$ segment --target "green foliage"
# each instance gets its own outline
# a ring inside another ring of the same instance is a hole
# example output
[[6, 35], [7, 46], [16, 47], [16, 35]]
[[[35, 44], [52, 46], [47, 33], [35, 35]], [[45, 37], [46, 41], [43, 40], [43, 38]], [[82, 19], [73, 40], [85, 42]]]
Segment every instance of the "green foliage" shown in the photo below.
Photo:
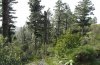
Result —
[[12, 44], [8, 43], [7, 47], [4, 42], [3, 44], [3, 42], [4, 40], [2, 36], [0, 36], [0, 65], [21, 65], [22, 64], [20, 58], [20, 52], [21, 52], [20, 48], [13, 43]]
[[[67, 51], [59, 52], [59, 54], [55, 54], [60, 56], [56, 56], [56, 58], [58, 58], [60, 62], [61, 59], [62, 63], [66, 63], [70, 60], [73, 60], [74, 61], [74, 65], [83, 65], [81, 64], [88, 65], [86, 64], [91, 65], [99, 65], [100, 64], [99, 59], [100, 61], [99, 53], [100, 55], [100, 47], [99, 49], [100, 45], [98, 43], [97, 45], [91, 44], [85, 44], [87, 45], [82, 46], [84, 45], [80, 46], [79, 46], [75, 48], [65, 50]], [[62, 49], [58, 50], [61, 51], [62, 51]], [[63, 60], [64, 57], [66, 60]], [[59, 55], [60, 53], [61, 55]], [[57, 51], [56, 50], [56, 52], [57, 52]], [[67, 53], [64, 53], [65, 52]], [[96, 62], [97, 62], [97, 63], [96, 64]]]
[[56, 37], [58, 37], [63, 34], [65, 33], [65, 32], [70, 26], [73, 21], [72, 20], [72, 13], [68, 4], [62, 2], [62, 0], [58, 0], [56, 3], [54, 11], [55, 11], [55, 13], [53, 17], [54, 17], [54, 21], [53, 21], [55, 25], [55, 31], [56, 29], [55, 35], [56, 33]]
[[58, 40], [56, 44], [55, 48], [57, 55], [62, 56], [60, 57], [65, 57], [63, 56], [67, 53], [68, 49], [72, 49], [77, 47], [80, 46], [80, 42], [79, 37], [80, 39], [79, 35], [74, 34], [76, 35], [71, 34], [68, 30], [66, 34], [61, 36]]
[[[97, 55], [95, 50], [90, 46], [85, 46], [79, 49], [81, 50], [78, 52], [76, 52], [75, 56], [76, 58], [75, 59], [76, 63], [77, 61], [80, 62], [84, 62], [82, 63], [89, 62], [95, 60], [95, 56]], [[82, 51], [82, 49], [83, 49], [83, 50]]]
[[49, 57], [45, 59], [46, 63], [49, 65], [59, 65], [59, 59], [58, 59], [55, 57]]
[[[100, 43], [99, 45], [100, 39], [100, 33], [99, 28], [100, 30], [100, 25], [95, 24], [96, 20], [96, 17], [93, 18], [89, 15], [93, 15], [94, 7], [91, 1], [89, 0], [84, 0], [80, 1], [78, 5], [76, 6], [74, 14], [72, 13], [68, 4], [62, 2], [62, 0], [58, 0], [56, 3], [54, 16], [52, 17], [49, 9], [43, 13], [42, 12], [42, 8], [44, 8], [45, 7], [40, 4], [41, 1], [39, 0], [29, 0], [29, 5], [31, 13], [29, 17], [29, 22], [27, 22], [27, 25], [19, 29], [21, 30], [17, 31], [12, 43], [6, 43], [6, 41], [4, 41], [8, 38], [4, 37], [6, 38], [4, 39], [1, 34], [0, 39], [0, 65], [24, 65], [28, 63], [30, 63], [27, 65], [31, 65], [31, 61], [33, 65], [37, 64], [38, 65], [42, 64], [45, 65], [66, 65], [64, 64], [71, 65], [100, 65]], [[11, 35], [10, 32], [12, 32], [12, 28], [13, 28], [11, 23], [13, 23], [13, 22], [10, 18], [9, 14], [7, 14], [7, 18], [5, 19], [3, 19], [4, 26], [3, 26], [5, 30], [3, 32], [10, 37], [9, 35]], [[15, 0], [11, 0], [11, 2], [9, 0], [9, 3], [14, 3], [12, 2], [16, 3]], [[9, 7], [13, 8], [10, 5], [5, 7], [6, 10]], [[10, 22], [6, 25], [5, 25], [4, 21], [6, 21]], [[5, 15], [4, 13], [7, 12], [8, 11], [2, 10], [5, 11], [3, 14], [3, 15]], [[10, 29], [9, 27], [10, 25], [11, 27]], [[1, 29], [0, 31], [2, 31], [1, 27], [0, 29]], [[8, 0], [7, 2], [5, 1], [7, 4]], [[15, 16], [14, 18], [16, 18]], [[7, 29], [9, 28], [9, 30]]]
[[[77, 49], [77, 51], [76, 50], [73, 56], [74, 58], [75, 65], [82, 65], [83, 64], [93, 65], [94, 62], [97, 62], [97, 61], [100, 60], [100, 58], [98, 57], [100, 53], [100, 50], [98, 50], [97, 48], [94, 48], [92, 45], [85, 45], [85, 46], [82, 46]], [[97, 65], [99, 65], [98, 63], [95, 64], [94, 65], [98, 64]], [[97, 59], [99, 59], [97, 60]], [[96, 46], [95, 46], [96, 47]]]
[[92, 24], [91, 27], [91, 42], [98, 43], [99, 43], [100, 39], [100, 24]]
[[91, 1], [89, 0], [82, 0], [82, 2], [81, 0], [77, 6], [76, 5], [75, 12], [75, 16], [77, 16], [77, 22], [81, 28], [81, 33], [82, 35], [86, 35], [86, 34], [89, 30], [86, 28], [91, 25], [92, 21], [90, 21], [91, 19], [91, 17], [89, 16], [93, 15], [94, 7]]
[[2, 16], [1, 14], [2, 20], [2, 31], [3, 29], [2, 33], [4, 38], [7, 38], [6, 42], [10, 42], [11, 44], [12, 40], [12, 34], [13, 36], [15, 32], [15, 28], [16, 26], [14, 24], [15, 20], [13, 19], [18, 18], [12, 15], [16, 13], [14, 12], [17, 11], [13, 9], [12, 5], [17, 3], [16, 0], [9, 0], [11, 1], [6, 0], [2, 0]]
[[[92, 32], [93, 33], [87, 33], [87, 36], [80, 36], [80, 34], [76, 33], [72, 34], [72, 28], [70, 33], [68, 30], [65, 35], [63, 35], [60, 37], [59, 38], [54, 49], [55, 49], [54, 53], [55, 51], [55, 56], [58, 60], [59, 58], [59, 62], [61, 59], [63, 64], [69, 62], [67, 61], [72, 60], [74, 61], [74, 65], [83, 65], [81, 64], [88, 65], [86, 64], [91, 65], [98, 65], [100, 64], [99, 59], [100, 61], [99, 53], [100, 55], [100, 45], [99, 43], [100, 41], [95, 38], [98, 38], [99, 40], [98, 34], [99, 36], [99, 25], [94, 25], [93, 24], [91, 28]], [[64, 57], [66, 60], [63, 60]], [[97, 28], [95, 27], [97, 26]], [[74, 44], [75, 43], [77, 44]]]
[[[34, 35], [33, 36], [31, 32], [29, 32], [29, 28], [25, 26], [23, 28], [19, 28], [21, 29], [16, 33], [16, 38], [17, 38], [16, 42], [19, 44], [22, 51], [21, 54], [21, 60], [23, 63], [27, 63], [34, 60], [34, 58], [36, 58], [34, 54], [35, 54], [34, 47], [34, 37], [33, 39]], [[33, 55], [34, 55], [34, 56], [33, 57]]]

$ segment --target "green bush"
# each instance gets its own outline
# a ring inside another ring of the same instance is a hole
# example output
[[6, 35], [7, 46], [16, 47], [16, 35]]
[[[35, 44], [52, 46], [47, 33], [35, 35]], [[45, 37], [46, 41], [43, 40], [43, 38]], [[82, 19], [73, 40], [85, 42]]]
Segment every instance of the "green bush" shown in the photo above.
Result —
[[84, 45], [86, 46], [82, 46], [74, 50], [77, 50], [73, 53], [73, 57], [72, 57], [75, 63], [75, 65], [83, 65], [81, 64], [88, 65], [86, 64], [91, 65], [99, 65], [100, 64], [99, 62], [98, 62], [99, 64], [95, 63], [96, 62], [99, 60], [96, 59], [99, 59], [100, 61], [99, 53], [100, 55], [100, 49], [99, 51], [96, 47], [95, 49], [92, 45]]
[[[20, 48], [13, 43], [5, 43], [3, 42], [4, 40], [2, 36], [0, 36], [0, 65], [21, 65], [22, 64], [20, 60]], [[7, 45], [6, 46], [6, 44], [7, 44]]]
[[78, 47], [79, 45], [80, 47], [80, 42], [79, 37], [80, 39], [79, 35], [74, 34], [76, 35], [70, 33], [69, 31], [69, 33], [67, 32], [66, 34], [61, 36], [58, 40], [55, 47], [55, 53], [61, 57], [63, 58], [65, 54], [66, 55], [69, 51], [70, 50], [71, 51], [73, 49]]
[[86, 63], [94, 61], [96, 59], [96, 55], [97, 55], [94, 50], [90, 49], [86, 49], [82, 51], [81, 51], [75, 55], [75, 62], [84, 63]]

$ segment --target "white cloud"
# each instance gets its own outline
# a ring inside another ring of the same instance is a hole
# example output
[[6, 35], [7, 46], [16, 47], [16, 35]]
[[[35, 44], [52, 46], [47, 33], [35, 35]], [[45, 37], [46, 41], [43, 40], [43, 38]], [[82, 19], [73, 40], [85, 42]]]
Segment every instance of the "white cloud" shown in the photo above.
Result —
[[18, 3], [14, 5], [14, 9], [18, 10], [16, 12], [16, 16], [18, 17], [17, 20], [16, 26], [20, 27], [24, 25], [26, 21], [28, 16], [29, 16], [29, 9], [28, 0], [17, 0], [18, 2]]
[[94, 15], [97, 17], [97, 21], [100, 25], [100, 17], [99, 19], [100, 15], [100, 0], [92, 0], [93, 5], [94, 3], [95, 8]]

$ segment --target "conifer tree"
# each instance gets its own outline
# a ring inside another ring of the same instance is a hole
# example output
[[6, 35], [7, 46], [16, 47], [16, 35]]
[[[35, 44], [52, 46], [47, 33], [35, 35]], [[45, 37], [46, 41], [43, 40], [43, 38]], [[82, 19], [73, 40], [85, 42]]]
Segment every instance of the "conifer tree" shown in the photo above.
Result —
[[40, 5], [40, 2], [42, 1], [38, 0], [29, 0], [29, 2], [31, 14], [29, 17], [29, 22], [27, 22], [28, 26], [30, 30], [30, 33], [31, 31], [33, 36], [34, 34], [34, 45], [35, 53], [39, 52], [37, 51], [39, 47], [40, 49], [41, 43], [42, 41], [43, 43], [43, 33], [42, 35], [43, 31], [42, 32], [43, 25], [42, 18], [45, 16], [43, 16], [41, 11], [43, 8], [44, 7]]
[[46, 45], [48, 44], [50, 40], [49, 41], [50, 37], [50, 25], [51, 27], [50, 23], [50, 19], [49, 21], [50, 15], [50, 11], [48, 10], [43, 12], [45, 13], [42, 13], [41, 10], [45, 7], [41, 5], [40, 6], [40, 2], [42, 1], [36, 0], [30, 0], [29, 2], [31, 14], [29, 17], [29, 22], [27, 22], [28, 26], [30, 30], [30, 33], [31, 31], [33, 36], [34, 34], [34, 42], [35, 40], [34, 45], [34, 49], [36, 54], [40, 51], [37, 49], [39, 49], [43, 46], [44, 47], [43, 50], [44, 52], [42, 53], [46, 54], [46, 49], [47, 49]]
[[54, 10], [55, 12], [54, 19], [55, 24], [56, 34], [55, 33], [56, 40], [62, 33], [63, 35], [71, 23], [71, 19], [72, 13], [70, 9], [70, 8], [67, 3], [63, 3], [62, 0], [58, 0], [56, 3], [55, 9]]
[[3, 37], [6, 38], [7, 38], [7, 42], [11, 42], [12, 38], [12, 36], [14, 33], [15, 26], [14, 23], [15, 21], [11, 19], [16, 18], [18, 18], [14, 16], [11, 14], [15, 14], [16, 9], [15, 11], [12, 6], [14, 3], [18, 3], [14, 0], [2, 0], [2, 23], [3, 33]]
[[94, 6], [90, 0], [82, 0], [82, 2], [81, 0], [77, 6], [76, 6], [75, 10], [75, 14], [77, 17], [78, 22], [77, 22], [81, 28], [81, 33], [82, 35], [86, 35], [86, 33], [90, 30], [87, 29], [85, 29], [91, 25], [90, 19], [91, 21], [91, 16], [89, 15], [93, 15], [94, 7]]

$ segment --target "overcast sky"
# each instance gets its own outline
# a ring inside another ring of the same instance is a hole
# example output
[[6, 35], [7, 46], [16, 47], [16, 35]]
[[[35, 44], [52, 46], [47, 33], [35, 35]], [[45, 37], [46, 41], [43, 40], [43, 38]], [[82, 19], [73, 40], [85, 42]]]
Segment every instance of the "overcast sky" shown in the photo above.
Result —
[[[17, 17], [18, 16], [16, 24], [16, 26], [20, 27], [26, 24], [25, 23], [27, 20], [28, 15], [29, 17], [30, 11], [29, 13], [29, 8], [28, 1], [30, 0], [17, 0], [18, 2], [14, 7], [14, 9], [18, 10], [16, 12]], [[100, 24], [100, 17], [99, 19], [100, 15], [100, 0], [91, 0], [94, 5], [96, 10], [94, 12], [95, 15], [93, 15], [97, 17], [98, 24], [99, 22]], [[51, 8], [52, 11], [53, 9], [54, 5], [55, 7], [55, 2], [58, 0], [40, 0], [42, 1], [41, 4], [45, 6], [44, 10], [48, 10], [46, 9]], [[74, 11], [75, 6], [77, 5], [80, 0], [61, 0], [64, 2], [68, 3], [72, 11]]]

